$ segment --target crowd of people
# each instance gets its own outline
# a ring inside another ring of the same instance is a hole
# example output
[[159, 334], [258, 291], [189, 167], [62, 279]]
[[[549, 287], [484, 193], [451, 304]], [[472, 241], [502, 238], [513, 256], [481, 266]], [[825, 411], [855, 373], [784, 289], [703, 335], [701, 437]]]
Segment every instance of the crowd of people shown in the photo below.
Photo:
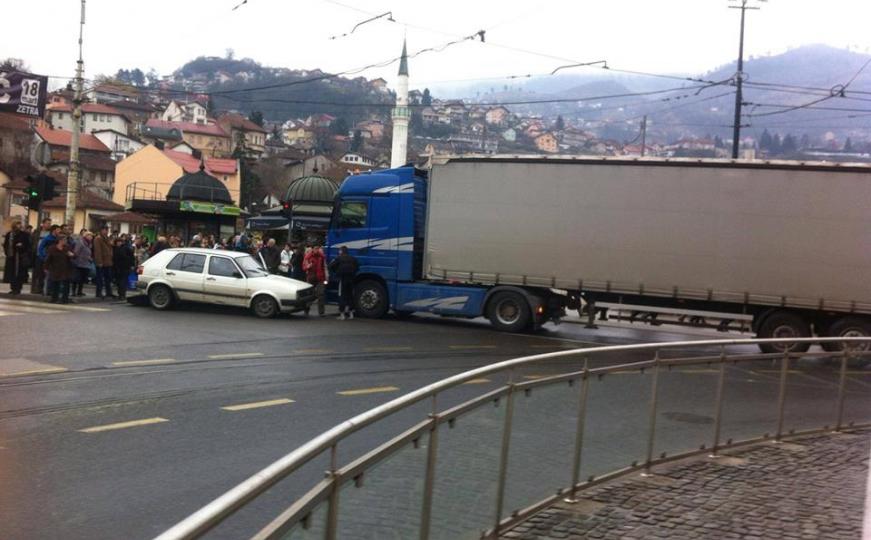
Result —
[[93, 279], [97, 298], [125, 298], [129, 280], [138, 263], [137, 253], [141, 254], [144, 248], [145, 238], [134, 239], [129, 235], [116, 232], [110, 234], [109, 227], [103, 226], [96, 233], [83, 228], [75, 235], [66, 224], [54, 225], [49, 217], [41, 222], [39, 229], [35, 230], [30, 226], [24, 227], [21, 222], [13, 222], [11, 229], [3, 238], [6, 260], [4, 268], [4, 282], [9, 283], [11, 296], [21, 294], [23, 286], [29, 281], [31, 294], [48, 296], [52, 303], [73, 304], [72, 297], [84, 297], [84, 285]]
[[[4, 282], [9, 283], [11, 296], [20, 294], [24, 284], [30, 281], [31, 293], [50, 297], [52, 303], [73, 303], [72, 297], [86, 296], [82, 288], [91, 280], [95, 284], [97, 299], [125, 299], [128, 282], [138, 266], [166, 248], [192, 247], [247, 252], [258, 260], [266, 271], [310, 283], [315, 287], [318, 314], [325, 317], [325, 290], [328, 268], [322, 246], [317, 242], [288, 242], [280, 249], [275, 238], [257, 239], [244, 233], [223, 239], [207, 234], [195, 234], [187, 244], [178, 235], [160, 236], [152, 243], [145, 237], [110, 231], [107, 225], [94, 232], [84, 229], [73, 235], [66, 224], [56, 225], [47, 217], [36, 231], [15, 221], [11, 229], [3, 238], [5, 255]], [[329, 265], [329, 272], [338, 280], [340, 319], [353, 318], [352, 281], [358, 270], [357, 261], [343, 245], [338, 255]]]

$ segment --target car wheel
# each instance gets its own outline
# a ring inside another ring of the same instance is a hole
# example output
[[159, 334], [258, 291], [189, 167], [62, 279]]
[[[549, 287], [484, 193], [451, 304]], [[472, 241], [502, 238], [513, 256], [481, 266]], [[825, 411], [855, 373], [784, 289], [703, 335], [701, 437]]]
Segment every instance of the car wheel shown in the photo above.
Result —
[[171, 308], [174, 303], [174, 296], [171, 290], [168, 286], [157, 284], [148, 289], [148, 297], [150, 305], [155, 309], [160, 310], [166, 310]]
[[355, 308], [355, 312], [361, 316], [367, 318], [381, 318], [388, 312], [388, 301], [387, 292], [383, 286], [378, 282], [373, 280], [365, 280], [356, 285], [354, 289]]
[[252, 309], [255, 315], [261, 318], [271, 318], [278, 314], [279, 308], [277, 302], [271, 297], [267, 295], [258, 295], [252, 302]]
[[531, 319], [531, 310], [528, 302], [522, 295], [516, 292], [508, 291], [495, 294], [490, 300], [487, 305], [487, 316], [494, 327], [498, 330], [508, 332], [519, 332], [524, 330], [529, 326]]
[[[851, 316], [847, 316], [838, 319], [831, 323], [826, 330], [826, 337], [839, 337], [848, 338], [852, 337], [861, 338], [866, 338], [871, 337], [871, 320], [861, 317]], [[871, 347], [871, 343], [866, 342], [853, 344], [839, 343], [823, 343], [823, 347], [826, 351], [833, 352], [840, 352], [846, 349], [859, 353], [867, 353]], [[863, 366], [869, 363], [869, 357], [864, 355], [857, 358], [853, 358], [852, 363], [857, 366]]]

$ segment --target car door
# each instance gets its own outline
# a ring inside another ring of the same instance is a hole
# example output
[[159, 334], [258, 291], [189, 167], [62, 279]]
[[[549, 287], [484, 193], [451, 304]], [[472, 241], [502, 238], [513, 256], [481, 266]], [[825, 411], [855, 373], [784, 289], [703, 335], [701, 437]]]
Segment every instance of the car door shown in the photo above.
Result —
[[204, 285], [204, 299], [208, 302], [228, 305], [247, 306], [248, 302], [246, 279], [231, 257], [212, 255], [209, 259]]
[[165, 278], [177, 295], [180, 300], [197, 301], [203, 301], [204, 268], [206, 260], [206, 256], [202, 254], [182, 252], [175, 256], [165, 268], [163, 272]]

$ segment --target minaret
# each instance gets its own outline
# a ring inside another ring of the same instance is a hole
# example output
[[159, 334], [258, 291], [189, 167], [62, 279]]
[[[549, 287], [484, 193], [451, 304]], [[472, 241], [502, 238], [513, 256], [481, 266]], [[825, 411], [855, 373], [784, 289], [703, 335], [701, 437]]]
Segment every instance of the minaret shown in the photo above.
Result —
[[392, 113], [393, 129], [392, 138], [391, 169], [407, 165], [407, 145], [409, 120], [408, 93], [409, 80], [406, 44], [404, 39], [398, 75], [396, 94], [396, 102]]

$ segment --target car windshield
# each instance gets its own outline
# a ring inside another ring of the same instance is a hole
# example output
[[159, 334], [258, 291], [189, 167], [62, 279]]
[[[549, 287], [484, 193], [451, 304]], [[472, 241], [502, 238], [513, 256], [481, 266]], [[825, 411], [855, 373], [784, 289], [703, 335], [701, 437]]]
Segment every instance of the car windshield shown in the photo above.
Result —
[[235, 260], [247, 277], [262, 277], [270, 274], [251, 256], [244, 256], [236, 259]]

